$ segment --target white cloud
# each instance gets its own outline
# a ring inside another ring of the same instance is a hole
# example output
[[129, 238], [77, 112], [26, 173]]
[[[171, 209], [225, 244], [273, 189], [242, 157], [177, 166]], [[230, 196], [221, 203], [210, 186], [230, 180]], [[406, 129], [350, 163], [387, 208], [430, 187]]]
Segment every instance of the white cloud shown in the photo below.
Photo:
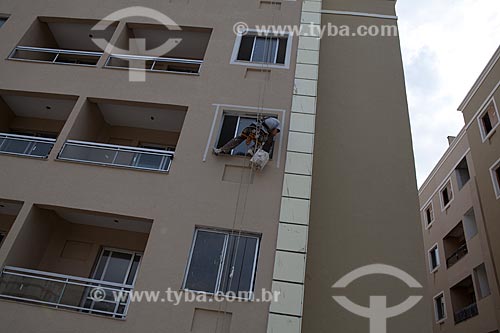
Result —
[[400, 34], [407, 86], [418, 182], [420, 186], [448, 147], [447, 136], [457, 134], [463, 126], [463, 115], [456, 110], [500, 43], [500, 4], [498, 0], [422, 0], [416, 1], [400, 0], [397, 5], [399, 20]]

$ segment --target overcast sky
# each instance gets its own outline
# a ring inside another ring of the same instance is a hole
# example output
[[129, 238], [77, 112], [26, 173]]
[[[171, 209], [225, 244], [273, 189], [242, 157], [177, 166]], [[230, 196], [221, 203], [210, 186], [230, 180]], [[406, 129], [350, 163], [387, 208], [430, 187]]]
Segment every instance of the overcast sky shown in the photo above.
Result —
[[418, 183], [420, 187], [448, 146], [447, 136], [457, 134], [464, 125], [462, 114], [456, 110], [493, 54], [500, 44], [500, 0], [398, 0], [397, 7], [399, 19], [400, 33], [408, 96]]

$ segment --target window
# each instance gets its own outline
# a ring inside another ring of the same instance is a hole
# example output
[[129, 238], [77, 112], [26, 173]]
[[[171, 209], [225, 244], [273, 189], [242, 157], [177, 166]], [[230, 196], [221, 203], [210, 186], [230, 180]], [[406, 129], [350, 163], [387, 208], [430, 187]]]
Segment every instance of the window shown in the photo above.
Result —
[[460, 163], [459, 163], [455, 169], [455, 173], [457, 178], [458, 188], [460, 191], [464, 185], [470, 180], [470, 175], [469, 171], [466, 157], [464, 157]]
[[[252, 115], [245, 114], [241, 115], [229, 114], [224, 114], [220, 134], [215, 148], [220, 148], [236, 136], [240, 135], [242, 130], [246, 127], [250, 125], [257, 120], [257, 116], [252, 114]], [[231, 155], [246, 156], [248, 149], [254, 144], [247, 145], [244, 140], [242, 143], [231, 151]], [[271, 159], [273, 155], [273, 148], [271, 148], [270, 155]]]
[[0, 246], [1, 246], [6, 235], [5, 233], [1, 232], [0, 233]]
[[232, 63], [238, 62], [261, 63], [279, 66], [284, 66], [288, 67], [291, 42], [291, 35], [279, 35], [268, 33], [260, 33], [256, 31], [252, 31], [238, 35], [232, 57]]
[[[142, 253], [118, 249], [104, 248], [101, 252], [99, 256], [92, 275], [92, 279], [114, 283], [121, 285], [134, 285], [142, 256]], [[116, 312], [116, 317], [122, 318], [121, 314], [126, 313], [127, 299], [116, 299], [113, 295], [113, 290], [105, 288], [105, 299], [100, 302], [96, 302], [92, 297], [90, 289], [87, 292], [82, 301], [82, 307], [89, 309], [90, 314], [94, 312], [91, 310]]]
[[490, 295], [491, 294], [491, 290], [489, 284], [485, 266], [484, 263], [479, 266], [475, 268], [474, 269], [474, 275], [476, 282], [478, 298], [482, 299]]
[[441, 293], [434, 297], [434, 301], [435, 317], [437, 323], [444, 321], [446, 318], [446, 307], [445, 303], [444, 294], [442, 291]]
[[4, 25], [7, 20], [8, 19], [4, 17], [0, 17], [0, 28]]
[[453, 198], [453, 193], [452, 188], [451, 181], [449, 180], [440, 192], [442, 210], [444, 210], [448, 208]]
[[480, 114], [478, 117], [479, 121], [481, 135], [483, 140], [484, 141], [490, 137], [498, 125], [499, 121], [498, 111], [495, 100], [493, 99]]
[[425, 216], [426, 228], [431, 227], [429, 226], [433, 223], [434, 219], [433, 207], [432, 202], [427, 207], [424, 212]]
[[431, 273], [437, 270], [437, 269], [440, 265], [439, 252], [438, 248], [438, 244], [435, 244], [428, 252], [429, 260], [429, 264]]
[[494, 191], [497, 199], [500, 199], [500, 159], [495, 162], [495, 164], [490, 168], [490, 172], [493, 184]]
[[196, 229], [183, 288], [189, 290], [211, 293], [219, 293], [226, 294], [230, 292], [240, 295], [247, 293], [243, 298], [251, 298], [249, 293], [253, 292], [254, 282], [260, 238], [258, 236], [205, 229]]

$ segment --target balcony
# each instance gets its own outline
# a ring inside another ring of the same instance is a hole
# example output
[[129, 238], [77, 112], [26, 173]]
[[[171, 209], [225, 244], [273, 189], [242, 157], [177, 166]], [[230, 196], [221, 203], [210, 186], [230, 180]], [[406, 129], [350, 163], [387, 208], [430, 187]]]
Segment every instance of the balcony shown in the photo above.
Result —
[[157, 171], [169, 171], [172, 160], [175, 152], [159, 150], [133, 147], [128, 147], [113, 145], [79, 141], [69, 140], [65, 144], [59, 155], [58, 159], [79, 162], [92, 163], [104, 165], [130, 168]]
[[42, 63], [88, 66], [96, 66], [103, 53], [101, 49], [91, 40], [97, 38], [110, 40], [116, 28], [116, 24], [111, 24], [110, 27], [102, 31], [93, 31], [92, 28], [99, 21], [79, 20], [71, 20], [55, 18], [38, 18], [32, 25], [23, 37], [20, 42], [10, 54], [8, 59]]
[[203, 62], [202, 60], [194, 60], [174, 58], [151, 57], [127, 55], [113, 54], [108, 59], [105, 65], [106, 68], [119, 68], [144, 70], [152, 72], [166, 72], [197, 75]]
[[21, 202], [7, 200], [1, 199], [0, 202], [0, 245], [1, 247], [14, 222], [22, 206]]
[[445, 255], [447, 264], [447, 268], [450, 268], [463, 258], [468, 252], [464, 230], [462, 221], [457, 226], [450, 231], [444, 238], [443, 241], [445, 251]]
[[[125, 318], [130, 300], [130, 295], [133, 289], [133, 285], [113, 283], [100, 280], [81, 278], [73, 276], [15, 267], [9, 266], [5, 266], [1, 273], [0, 288], [0, 298], [16, 301], [38, 304], [63, 309], [108, 316], [116, 318]], [[103, 291], [107, 294], [106, 306], [103, 311], [95, 307], [96, 299], [93, 292], [97, 290]]]
[[[105, 66], [107, 68], [130, 69], [143, 70], [150, 72], [163, 72], [193, 75], [198, 75], [201, 67], [211, 34], [211, 29], [187, 27], [182, 27], [182, 30], [170, 30], [163, 26], [147, 24], [138, 24], [128, 23], [118, 40], [116, 44], [115, 53], [111, 54], [107, 60]], [[162, 47], [165, 45], [171, 45], [172, 47]]]
[[169, 105], [159, 105], [147, 103], [124, 102], [95, 99], [90, 99], [86, 102], [69, 134], [68, 138], [58, 156], [58, 160], [92, 164], [104, 166], [112, 166], [147, 171], [156, 171], [165, 172], [169, 171], [187, 110], [185, 107]]
[[457, 324], [473, 317], [478, 315], [479, 313], [478, 308], [476, 303], [474, 303], [454, 313], [454, 316], [455, 324]]
[[152, 224], [151, 220], [133, 217], [71, 209], [60, 207], [35, 205], [31, 210], [14, 242], [8, 250], [6, 261], [0, 276], [0, 299], [80, 312], [120, 319], [126, 318], [130, 300], [130, 294], [133, 290]]
[[473, 283], [472, 276], [467, 277], [455, 285], [450, 289], [451, 300], [453, 308], [454, 318], [455, 324], [458, 324], [462, 322], [478, 315], [479, 313], [478, 308], [476, 302], [476, 296]]
[[467, 254], [468, 252], [467, 244], [464, 243], [463, 245], [459, 246], [459, 248], [446, 259], [447, 266], [448, 268], [452, 266]]
[[30, 136], [18, 135], [4, 133], [0, 133], [0, 153], [16, 155], [33, 157], [38, 158], [47, 158], [50, 152], [53, 147], [56, 140], [49, 138], [39, 138]]
[[10, 55], [8, 59], [13, 60], [21, 60], [35, 62], [61, 64], [65, 64], [87, 66], [95, 67], [103, 54], [102, 52], [90, 52], [70, 50], [43, 48], [33, 47], [17, 46]]
[[5, 154], [37, 158], [47, 158], [66, 120], [74, 106], [76, 99], [71, 97], [50, 95], [46, 94], [37, 94], [14, 92], [5, 92], [0, 94], [0, 154]]

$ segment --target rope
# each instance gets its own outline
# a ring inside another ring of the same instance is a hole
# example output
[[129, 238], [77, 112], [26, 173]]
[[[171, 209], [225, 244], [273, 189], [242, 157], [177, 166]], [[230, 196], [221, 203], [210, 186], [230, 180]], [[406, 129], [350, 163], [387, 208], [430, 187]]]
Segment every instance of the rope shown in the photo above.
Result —
[[[230, 267], [231, 271], [228, 283], [231, 287], [234, 275], [234, 268], [238, 254], [241, 237], [245, 222], [245, 215], [247, 204], [248, 193], [250, 186], [250, 182], [247, 184], [245, 194], [243, 201], [243, 208], [241, 216], [241, 225], [236, 233], [236, 225], [238, 213], [238, 207], [240, 206], [241, 192], [245, 172], [242, 172], [240, 179], [233, 223], [229, 239], [236, 234], [238, 235], [237, 237], [235, 249]], [[262, 128], [263, 112], [265, 97], [265, 95], [269, 81], [269, 76], [266, 76], [259, 92], [258, 104], [257, 125], [256, 137], [254, 151], [255, 154], [259, 148], [260, 149], [263, 143], [259, 146], [260, 132]], [[223, 332], [225, 325], [225, 318], [227, 313], [228, 301], [224, 302], [224, 309], [222, 312], [222, 304], [219, 305], [215, 331], [215, 333], [220, 332], [218, 331], [220, 318], [219, 314], [223, 313], [221, 332]], [[265, 49], [272, 47], [268, 41], [272, 38], [266, 33], [264, 53], [266, 57], [270, 51]], [[254, 173], [255, 167], [251, 165], [249, 177], [249, 182], [252, 178]], [[272, 23], [274, 26], [276, 12], [273, 7], [272, 14]], [[267, 70], [270, 68], [270, 63], [266, 62], [261, 66]], [[243, 171], [246, 166], [246, 158], [243, 159]], [[276, 46], [276, 52], [279, 52], [279, 41]], [[222, 285], [221, 291], [224, 292], [226, 286]], [[278, 2], [271, 1], [271, 6]], [[225, 262], [224, 261], [222, 269], [224, 269]]]

